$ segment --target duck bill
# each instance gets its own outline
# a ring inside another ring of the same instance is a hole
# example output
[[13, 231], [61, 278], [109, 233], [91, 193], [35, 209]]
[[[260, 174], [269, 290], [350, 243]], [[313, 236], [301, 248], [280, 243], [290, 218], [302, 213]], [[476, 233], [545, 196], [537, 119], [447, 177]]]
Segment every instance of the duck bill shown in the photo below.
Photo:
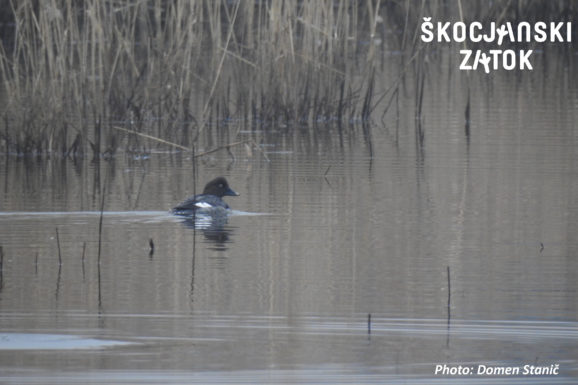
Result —
[[225, 191], [224, 195], [227, 196], [239, 196], [240, 194], [236, 192], [230, 188], [229, 188]]

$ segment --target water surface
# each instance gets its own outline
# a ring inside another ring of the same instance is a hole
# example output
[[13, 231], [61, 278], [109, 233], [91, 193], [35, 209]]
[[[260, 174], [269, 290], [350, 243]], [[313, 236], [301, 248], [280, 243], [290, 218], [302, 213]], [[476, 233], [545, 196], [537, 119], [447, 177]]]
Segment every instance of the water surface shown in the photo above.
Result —
[[[0, 243], [3, 252], [0, 292], [0, 383], [8, 383], [366, 383], [575, 383], [578, 376], [578, 131], [578, 83], [573, 68], [559, 63], [543, 74], [459, 74], [431, 66], [424, 93], [424, 110], [420, 119], [425, 138], [419, 145], [409, 79], [398, 116], [391, 111], [369, 128], [329, 126], [323, 133], [299, 127], [270, 127], [268, 131], [238, 131], [238, 139], [253, 137], [261, 144], [261, 151], [241, 146], [201, 159], [194, 178], [191, 155], [157, 151], [145, 155], [122, 152], [111, 160], [4, 158], [0, 172]], [[224, 175], [241, 197], [225, 198], [236, 211], [217, 227], [197, 227], [169, 213], [169, 209], [217, 175]], [[544, 377], [445, 377], [433, 374], [436, 364], [475, 366], [560, 365], [559, 375]], [[465, 126], [466, 82], [470, 88], [471, 116], [468, 130]]]

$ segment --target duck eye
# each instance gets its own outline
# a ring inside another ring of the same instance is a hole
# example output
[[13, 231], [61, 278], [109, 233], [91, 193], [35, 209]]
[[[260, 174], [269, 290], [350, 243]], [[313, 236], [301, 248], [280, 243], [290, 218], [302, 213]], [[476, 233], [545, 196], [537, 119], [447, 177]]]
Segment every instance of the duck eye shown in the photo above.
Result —
[[223, 188], [224, 186], [221, 182], [219, 185], [220, 188]]

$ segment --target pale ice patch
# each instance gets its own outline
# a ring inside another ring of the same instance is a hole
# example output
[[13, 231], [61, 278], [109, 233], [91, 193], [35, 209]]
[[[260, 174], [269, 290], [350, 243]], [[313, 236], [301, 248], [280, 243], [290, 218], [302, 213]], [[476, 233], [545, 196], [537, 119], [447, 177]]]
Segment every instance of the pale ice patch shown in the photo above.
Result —
[[0, 350], [57, 350], [80, 349], [93, 349], [125, 345], [129, 344], [128, 342], [91, 338], [73, 335], [55, 334], [23, 333], [0, 333]]

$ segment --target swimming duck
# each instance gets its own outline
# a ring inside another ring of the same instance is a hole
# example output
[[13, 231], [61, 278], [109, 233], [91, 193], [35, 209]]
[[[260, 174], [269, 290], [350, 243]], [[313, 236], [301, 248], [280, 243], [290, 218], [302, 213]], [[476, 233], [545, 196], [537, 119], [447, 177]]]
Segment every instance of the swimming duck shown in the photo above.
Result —
[[227, 181], [224, 177], [217, 177], [206, 184], [202, 194], [195, 195], [190, 197], [172, 209], [172, 213], [179, 215], [191, 215], [195, 213], [210, 213], [216, 211], [229, 210], [230, 208], [228, 204], [220, 198], [227, 196], [239, 196], [240, 194], [231, 189]]

